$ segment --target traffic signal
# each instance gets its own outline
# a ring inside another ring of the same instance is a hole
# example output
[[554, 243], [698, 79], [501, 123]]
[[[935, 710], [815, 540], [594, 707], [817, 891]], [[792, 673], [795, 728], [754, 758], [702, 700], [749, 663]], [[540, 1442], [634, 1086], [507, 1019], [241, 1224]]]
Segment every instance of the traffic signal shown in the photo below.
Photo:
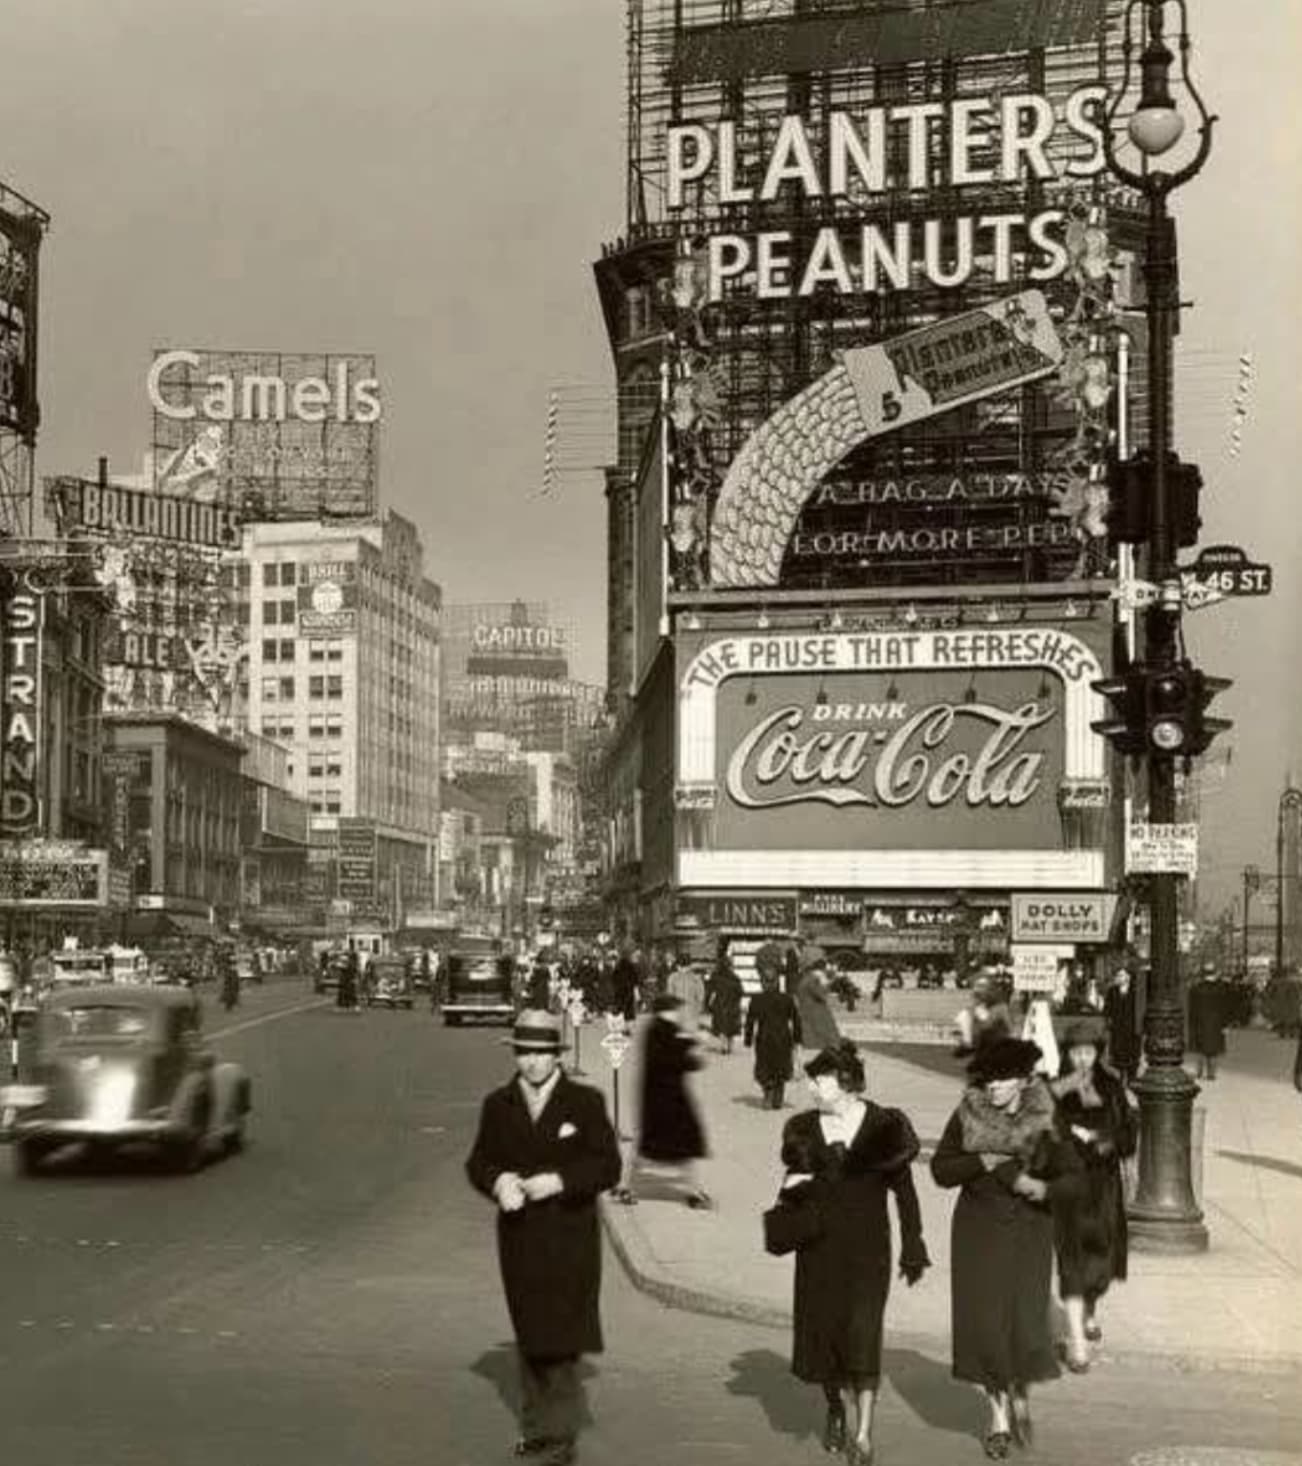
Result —
[[1194, 703], [1194, 725], [1189, 752], [1194, 755], [1204, 753], [1217, 736], [1233, 727], [1232, 720], [1207, 716], [1207, 710], [1214, 698], [1233, 685], [1232, 679], [1210, 676], [1196, 669], [1193, 673], [1195, 681]]
[[[1151, 538], [1152, 482], [1153, 462], [1145, 451], [1129, 459], [1112, 461], [1108, 471], [1109, 501], [1107, 517], [1109, 543], [1145, 543]], [[1196, 544], [1202, 523], [1199, 508], [1203, 477], [1197, 465], [1182, 462], [1173, 452], [1167, 456], [1167, 475], [1169, 510], [1176, 548], [1187, 548]]]
[[1196, 699], [1192, 671], [1185, 666], [1175, 665], [1168, 668], [1149, 670], [1145, 678], [1145, 736], [1148, 746], [1155, 752], [1173, 756], [1191, 753], [1190, 742], [1194, 728]]
[[1207, 710], [1214, 697], [1231, 685], [1231, 680], [1209, 676], [1185, 661], [1161, 669], [1135, 665], [1116, 677], [1093, 682], [1093, 689], [1108, 700], [1112, 707], [1108, 718], [1092, 722], [1093, 731], [1108, 739], [1121, 754], [1134, 757], [1151, 754], [1190, 758], [1204, 753], [1216, 737], [1233, 726], [1229, 720], [1207, 716]]
[[1111, 742], [1119, 753], [1126, 756], [1140, 756], [1146, 751], [1144, 716], [1146, 695], [1143, 668], [1132, 667], [1115, 677], [1092, 682], [1092, 688], [1111, 704], [1108, 717], [1092, 722], [1092, 730]]

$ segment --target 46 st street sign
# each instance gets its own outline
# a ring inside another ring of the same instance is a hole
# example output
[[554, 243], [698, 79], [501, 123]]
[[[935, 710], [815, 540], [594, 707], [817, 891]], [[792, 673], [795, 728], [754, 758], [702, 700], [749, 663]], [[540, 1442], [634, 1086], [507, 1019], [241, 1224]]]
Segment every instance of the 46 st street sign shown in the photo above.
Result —
[[1229, 545], [1204, 547], [1190, 571], [1194, 579], [1210, 590], [1229, 597], [1269, 595], [1273, 587], [1273, 572], [1270, 564], [1250, 562], [1246, 553], [1241, 547]]

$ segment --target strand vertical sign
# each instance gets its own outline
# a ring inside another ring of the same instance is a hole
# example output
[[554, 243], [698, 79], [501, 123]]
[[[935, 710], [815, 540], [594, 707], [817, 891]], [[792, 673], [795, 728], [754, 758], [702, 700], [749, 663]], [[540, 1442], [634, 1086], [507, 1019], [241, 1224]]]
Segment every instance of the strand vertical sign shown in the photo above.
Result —
[[25, 591], [13, 595], [3, 604], [2, 680], [0, 684], [0, 724], [4, 744], [0, 754], [0, 833], [11, 836], [31, 835], [40, 826], [40, 781], [39, 760], [41, 703], [41, 644], [44, 616], [44, 597]]

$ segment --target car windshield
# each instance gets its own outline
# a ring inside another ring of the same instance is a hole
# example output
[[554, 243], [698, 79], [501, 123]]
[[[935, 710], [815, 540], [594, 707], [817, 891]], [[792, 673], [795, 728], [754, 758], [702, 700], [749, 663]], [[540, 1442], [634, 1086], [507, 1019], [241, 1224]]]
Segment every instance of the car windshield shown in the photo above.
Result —
[[150, 1012], [144, 1008], [104, 1004], [55, 1009], [47, 1014], [51, 1037], [70, 1039], [121, 1038], [135, 1037], [147, 1033], [150, 1027]]
[[469, 984], [502, 987], [509, 991], [511, 983], [511, 959], [497, 957], [475, 958], [465, 958], [453, 956], [449, 969], [449, 980], [451, 985]]

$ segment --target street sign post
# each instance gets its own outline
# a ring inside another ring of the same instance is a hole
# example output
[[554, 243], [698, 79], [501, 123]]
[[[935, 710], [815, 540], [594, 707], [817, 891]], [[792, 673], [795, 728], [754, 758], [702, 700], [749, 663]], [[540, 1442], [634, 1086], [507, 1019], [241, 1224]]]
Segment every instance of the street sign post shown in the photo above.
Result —
[[1273, 587], [1273, 571], [1271, 565], [1250, 561], [1242, 547], [1230, 545], [1206, 546], [1198, 556], [1189, 574], [1200, 583], [1223, 596], [1237, 597], [1270, 595]]

